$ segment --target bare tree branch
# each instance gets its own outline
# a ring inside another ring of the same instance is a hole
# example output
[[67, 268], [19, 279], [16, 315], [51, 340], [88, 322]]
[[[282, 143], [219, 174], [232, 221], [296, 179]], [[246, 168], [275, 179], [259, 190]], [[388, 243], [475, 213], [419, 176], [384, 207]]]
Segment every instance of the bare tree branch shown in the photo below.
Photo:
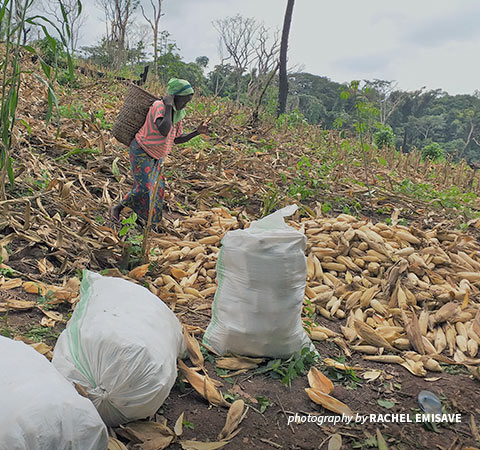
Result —
[[115, 48], [115, 55], [114, 66], [118, 69], [125, 63], [127, 46], [127, 32], [133, 21], [132, 15], [139, 4], [139, 0], [96, 0], [97, 4], [103, 9], [105, 15], [106, 29], [106, 37], [108, 44]]
[[[219, 52], [222, 61], [221, 66], [226, 62], [231, 61], [234, 67], [237, 89], [237, 101], [240, 95], [240, 84], [242, 77], [248, 69], [250, 73], [250, 79], [248, 84], [247, 93], [249, 97], [258, 95], [267, 76], [271, 72], [278, 62], [279, 44], [279, 32], [274, 32], [272, 41], [269, 30], [263, 24], [259, 24], [252, 18], [245, 18], [238, 14], [236, 16], [214, 21], [213, 25], [219, 34]], [[223, 48], [228, 55], [223, 55]], [[217, 87], [219, 81], [217, 77]]]
[[151, 28], [153, 33], [153, 38], [154, 60], [154, 75], [156, 79], [158, 76], [158, 51], [159, 29], [159, 25], [160, 19], [163, 14], [161, 13], [162, 9], [162, 0], [158, 0], [158, 10], [153, 0], [150, 0], [151, 5], [153, 10], [153, 22], [146, 14], [142, 4], [141, 9], [143, 17], [147, 21]]

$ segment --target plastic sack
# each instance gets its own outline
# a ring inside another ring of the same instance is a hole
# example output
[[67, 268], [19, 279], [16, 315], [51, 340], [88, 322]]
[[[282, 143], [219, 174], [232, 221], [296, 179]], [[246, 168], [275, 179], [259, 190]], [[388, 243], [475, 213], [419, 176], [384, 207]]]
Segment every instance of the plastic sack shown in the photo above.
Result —
[[75, 389], [55, 368], [45, 357], [24, 343], [0, 336], [0, 397], [1, 401], [0, 412], [0, 450], [106, 450], [108, 443], [107, 430], [98, 413], [91, 401], [79, 395]]
[[304, 253], [306, 245], [306, 238], [304, 234], [287, 225], [283, 218], [292, 214], [297, 210], [297, 205], [290, 205], [258, 221], [253, 222], [248, 229], [229, 231], [222, 240], [222, 245], [217, 262], [218, 287], [212, 307], [212, 318], [204, 336], [203, 342], [219, 354], [232, 353], [251, 356], [280, 357], [288, 357], [306, 347], [310, 347], [311, 343], [302, 326], [301, 312], [306, 284], [306, 258]]
[[83, 386], [106, 424], [112, 426], [151, 416], [160, 408], [174, 384], [177, 376], [176, 362], [178, 357], [185, 350], [181, 324], [166, 304], [144, 287], [120, 278], [107, 277], [85, 270], [80, 290], [81, 298], [66, 328], [60, 336], [54, 350], [53, 364], [68, 379]]

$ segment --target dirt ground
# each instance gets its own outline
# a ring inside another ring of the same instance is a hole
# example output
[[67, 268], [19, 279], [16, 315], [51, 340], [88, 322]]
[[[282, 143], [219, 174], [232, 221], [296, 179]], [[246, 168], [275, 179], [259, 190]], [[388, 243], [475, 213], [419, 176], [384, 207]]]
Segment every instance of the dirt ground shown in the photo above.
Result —
[[[213, 364], [206, 360], [206, 368], [209, 376], [224, 383], [220, 390], [229, 398], [240, 398], [252, 406], [240, 426], [242, 431], [224, 448], [233, 449], [327, 449], [329, 436], [336, 433], [341, 435], [344, 449], [360, 449], [377, 448], [375, 437], [376, 429], [380, 430], [391, 450], [430, 449], [460, 449], [478, 446], [470, 425], [472, 415], [476, 424], [480, 424], [480, 384], [461, 366], [444, 366], [444, 373], [429, 372], [426, 378], [416, 377], [400, 366], [366, 361], [354, 354], [352, 358], [347, 358], [346, 363], [356, 368], [357, 382], [322, 363], [318, 366], [326, 375], [335, 380], [333, 395], [349, 406], [354, 413], [364, 417], [373, 414], [409, 414], [412, 418], [421, 412], [418, 405], [417, 396], [421, 390], [429, 390], [437, 394], [442, 401], [444, 412], [461, 414], [461, 423], [440, 424], [435, 432], [427, 424], [405, 423], [376, 423], [368, 420], [364, 423], [308, 423], [288, 424], [288, 417], [297, 414], [301, 416], [335, 416], [309, 400], [304, 390], [308, 385], [307, 376], [294, 378], [290, 388], [268, 375], [252, 375], [252, 371], [238, 375], [227, 381], [219, 377]], [[203, 441], [215, 441], [225, 422], [227, 409], [211, 406], [188, 384], [177, 381], [168, 398], [157, 414], [156, 420], [166, 419], [168, 426], [173, 427], [180, 414], [184, 412], [185, 425], [182, 438]], [[12, 312], [1, 317], [0, 327], [2, 331], [8, 330], [16, 336], [29, 336], [31, 341], [41, 340], [53, 346], [64, 325], [58, 325], [46, 334], [35, 334], [43, 315], [39, 310]], [[343, 352], [332, 342], [316, 343], [316, 347], [322, 358], [340, 358]], [[203, 328], [208, 325], [208, 309], [198, 315], [186, 314], [181, 317], [183, 321]], [[361, 376], [367, 368], [381, 370], [381, 375], [375, 380], [368, 382]], [[14, 289], [8, 293], [19, 299], [33, 300], [35, 296], [24, 292], [20, 289]], [[268, 404], [264, 412], [260, 413], [262, 400]], [[167, 448], [176, 449], [182, 448], [177, 442]], [[319, 320], [321, 324], [331, 326], [331, 322]], [[117, 435], [122, 441], [121, 430], [116, 429]], [[386, 399], [385, 406], [378, 404]]]
[[[242, 126], [244, 110], [203, 98], [203, 104], [186, 123], [188, 129], [206, 119], [207, 110], [216, 111], [211, 122], [212, 136], [179, 148], [165, 164], [167, 177], [166, 218], [187, 226], [169, 226], [165, 238], [176, 237], [194, 242], [216, 235], [220, 236], [233, 225], [224, 225], [211, 233], [215, 223], [200, 217], [206, 224], [188, 222], [189, 214], [210, 211], [217, 205], [235, 212], [235, 228], [243, 228], [248, 221], [262, 216], [264, 206], [272, 210], [290, 203], [290, 187], [312, 189], [312, 195], [304, 207], [326, 210], [336, 214], [347, 212], [383, 222], [391, 220], [397, 208], [402, 220], [414, 229], [437, 228], [439, 233], [446, 236], [460, 225], [468, 225], [469, 239], [479, 241], [480, 222], [469, 225], [459, 211], [433, 207], [431, 200], [411, 197], [393, 188], [406, 180], [435, 186], [439, 193], [451, 185], [466, 186], [478, 175], [465, 165], [439, 164], [421, 161], [415, 154], [398, 154], [392, 149], [378, 150], [378, 164], [372, 160], [370, 169], [375, 185], [371, 193], [364, 185], [363, 158], [349, 151], [358, 143], [340, 139], [336, 133], [328, 136], [316, 128], [274, 129], [266, 122], [263, 130]], [[91, 121], [82, 116], [61, 117], [59, 138], [53, 121], [47, 128], [44, 123], [46, 101], [38, 93], [45, 87], [25, 70], [26, 79], [19, 100], [14, 157], [16, 174], [15, 187], [0, 207], [0, 237], [8, 247], [9, 265], [16, 272], [5, 275], [5, 279], [16, 277], [22, 282], [38, 280], [58, 287], [80, 275], [84, 267], [97, 271], [107, 269], [128, 271], [139, 265], [133, 249], [144, 229], [131, 227], [123, 237], [107, 217], [108, 208], [127, 193], [132, 183], [126, 147], [118, 145], [99, 119], [92, 118], [96, 111], [105, 112], [106, 125], [113, 124], [125, 94], [125, 86], [106, 80], [82, 80], [82, 88], [62, 91], [59, 103], [72, 113], [75, 105], [90, 116]], [[428, 449], [459, 450], [469, 447], [480, 447], [480, 383], [460, 364], [443, 365], [443, 372], [430, 372], [423, 378], [415, 376], [399, 365], [372, 363], [355, 353], [349, 358], [333, 341], [315, 343], [320, 356], [318, 368], [335, 383], [333, 395], [361, 416], [386, 413], [415, 415], [420, 412], [416, 395], [423, 389], [434, 391], [442, 401], [445, 412], [461, 414], [462, 422], [439, 425], [435, 432], [430, 425], [410, 423], [318, 423], [288, 424], [289, 416], [335, 417], [309, 399], [304, 389], [308, 386], [306, 373], [293, 379], [290, 388], [268, 374], [243, 373], [228, 379], [220, 377], [212, 354], [205, 366], [209, 376], [224, 383], [220, 390], [229, 401], [241, 397], [249, 407], [240, 431], [225, 448], [230, 449], [328, 449], [330, 435], [340, 434], [344, 449], [379, 448], [376, 438], [377, 429], [382, 433], [390, 450]], [[228, 414], [226, 408], [213, 407], [186, 383], [179, 380], [154, 420], [166, 419], [170, 428], [184, 412], [183, 438], [215, 442]], [[0, 312], [0, 334], [30, 342], [43, 342], [53, 347], [72, 311], [72, 305], [66, 301], [52, 308], [64, 317], [43, 327], [46, 318], [37, 305], [18, 311]], [[175, 312], [182, 323], [205, 329], [210, 321], [210, 294], [204, 298], [196, 297], [190, 306], [178, 302]], [[201, 281], [191, 286], [200, 289], [215, 284], [214, 263], [216, 253], [209, 249], [202, 263], [209, 264]], [[46, 302], [47, 298], [27, 293], [21, 288], [7, 290], [0, 288], [0, 300], [13, 299]], [[348, 373], [333, 369], [325, 364], [324, 358], [340, 359], [356, 368]], [[470, 254], [468, 239], [449, 240], [445, 236], [444, 250], [457, 243]], [[119, 429], [109, 430], [132, 450], [139, 450], [139, 446], [123, 437]], [[327, 175], [322, 175], [319, 186], [328, 186], [313, 189], [319, 175], [316, 169], [332, 165]], [[327, 321], [317, 317], [319, 323], [337, 331], [339, 321]], [[378, 377], [371, 382], [363, 377], [366, 371], [377, 370]], [[477, 308], [480, 286], [477, 282], [474, 301]], [[34, 72], [38, 69], [32, 62], [24, 66]], [[181, 445], [175, 442], [169, 448], [178, 449]], [[150, 277], [152, 284], [159, 271]], [[392, 268], [390, 260], [384, 269]], [[97, 149], [99, 153], [83, 151]]]

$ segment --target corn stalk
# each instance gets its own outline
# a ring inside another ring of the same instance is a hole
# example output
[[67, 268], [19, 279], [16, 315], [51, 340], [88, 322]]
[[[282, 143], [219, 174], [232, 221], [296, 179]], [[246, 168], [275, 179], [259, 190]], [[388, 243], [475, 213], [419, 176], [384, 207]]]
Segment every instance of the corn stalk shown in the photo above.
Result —
[[[27, 17], [34, 0], [0, 0], [0, 22], [5, 44], [5, 53], [0, 61], [0, 76], [2, 83], [0, 101], [0, 200], [6, 200], [6, 184], [8, 179], [12, 188], [14, 183], [13, 160], [11, 153], [12, 137], [16, 120], [16, 111], [20, 91], [22, 70], [21, 59], [22, 50], [36, 55], [39, 59], [45, 78], [35, 75], [47, 88], [47, 96], [48, 106], [46, 114], [47, 125], [51, 118], [54, 106], [58, 107], [57, 100], [53, 88], [53, 83], [57, 75], [57, 66], [52, 67], [45, 62], [32, 46], [21, 44], [23, 30], [26, 24], [36, 25], [40, 27], [54, 53], [57, 49], [57, 42], [50, 34], [46, 25], [48, 24], [56, 30], [67, 53], [67, 60], [70, 79], [73, 79], [73, 64], [66, 38], [57, 27], [48, 18], [39, 15]], [[63, 3], [58, 0], [66, 23], [66, 31], [68, 36], [71, 34]], [[79, 12], [82, 4], [78, 2]]]

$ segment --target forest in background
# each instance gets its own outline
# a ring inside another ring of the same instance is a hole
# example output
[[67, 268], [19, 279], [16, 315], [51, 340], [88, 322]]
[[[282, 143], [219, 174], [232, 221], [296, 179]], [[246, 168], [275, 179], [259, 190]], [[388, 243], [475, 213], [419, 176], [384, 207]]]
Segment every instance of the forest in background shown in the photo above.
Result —
[[[149, 65], [149, 75], [164, 84], [172, 77], [187, 78], [197, 91], [205, 95], [230, 99], [254, 108], [258, 114], [278, 114], [280, 29], [272, 30], [256, 19], [236, 15], [213, 21], [212, 25], [218, 32], [220, 63], [211, 68], [209, 64], [212, 55], [200, 55], [191, 62], [185, 61], [178, 46], [169, 32], [162, 29], [161, 22], [163, 0], [151, 1], [151, 11], [146, 11], [138, 0], [95, 0], [105, 16], [106, 34], [94, 46], [78, 47], [78, 36], [84, 24], [84, 13], [77, 8], [78, 0], [66, 0], [63, 12], [55, 2], [46, 2], [45, 11], [60, 28], [65, 28], [65, 15], [70, 26], [67, 47], [59, 41], [54, 52], [48, 38], [34, 39], [35, 30], [27, 27], [24, 31], [24, 40], [41, 48], [46, 62], [53, 65], [65, 60], [70, 53], [78, 63], [89, 62], [101, 67], [107, 72], [134, 79]], [[338, 130], [346, 135], [354, 135], [358, 114], [358, 103], [360, 98], [364, 112], [368, 110], [369, 135], [377, 146], [394, 145], [397, 150], [408, 152], [418, 148], [424, 157], [434, 160], [446, 158], [455, 161], [466, 160], [473, 168], [480, 160], [480, 92], [476, 91], [471, 95], [450, 95], [441, 89], [408, 91], [398, 90], [396, 81], [375, 79], [340, 83], [323, 76], [304, 72], [301, 67], [290, 67], [288, 75], [289, 89], [285, 116], [291, 121], [305, 121], [327, 130]], [[73, 80], [63, 80], [73, 86]]]

